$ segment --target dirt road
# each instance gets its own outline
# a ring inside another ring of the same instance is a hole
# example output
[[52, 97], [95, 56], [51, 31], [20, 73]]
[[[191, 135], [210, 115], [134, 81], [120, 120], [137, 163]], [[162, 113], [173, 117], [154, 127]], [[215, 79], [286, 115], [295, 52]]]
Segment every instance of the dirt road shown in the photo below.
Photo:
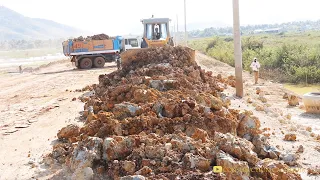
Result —
[[[282, 84], [260, 79], [258, 84], [254, 85], [254, 77], [247, 72], [243, 72], [244, 96], [242, 99], [235, 97], [235, 88], [228, 87], [224, 92], [231, 101], [231, 106], [235, 109], [252, 111], [254, 115], [258, 117], [261, 123], [261, 129], [268, 128], [264, 133], [268, 138], [271, 145], [278, 148], [282, 153], [288, 155], [285, 159], [293, 154], [297, 155], [297, 158], [292, 160], [292, 162], [297, 162], [297, 165], [292, 167], [294, 169], [299, 170], [303, 179], [320, 179], [320, 176], [307, 176], [307, 168], [314, 169], [320, 165], [320, 143], [316, 140], [316, 136], [320, 134], [320, 115], [307, 114], [304, 110], [297, 107], [289, 107], [287, 100], [283, 99], [284, 93], [294, 93], [284, 88]], [[228, 65], [201, 54], [198, 53], [196, 57], [199, 65], [200, 63], [204, 69], [213, 71], [213, 74], [221, 74], [224, 76], [234, 75], [235, 69]], [[290, 133], [296, 134], [297, 140], [295, 141], [284, 141], [284, 135]], [[267, 103], [262, 103], [259, 99], [259, 95], [256, 94], [257, 87], [261, 89], [262, 93], [267, 100]], [[296, 153], [300, 145], [302, 145], [304, 149], [304, 153]], [[257, 105], [263, 106], [264, 110], [260, 111], [255, 110]], [[248, 98], [252, 99], [252, 103], [247, 102]], [[291, 118], [287, 119], [288, 114]], [[303, 104], [301, 100], [299, 104]]]
[[[0, 96], [1, 103], [0, 108], [0, 143], [1, 145], [0, 156], [5, 158], [0, 159], [0, 179], [33, 179], [32, 177], [41, 179], [41, 172], [45, 171], [39, 163], [43, 154], [50, 151], [55, 140], [58, 130], [70, 123], [82, 123], [79, 119], [81, 110], [83, 110], [83, 104], [78, 100], [72, 102], [72, 98], [80, 96], [84, 92], [74, 92], [66, 91], [66, 89], [71, 90], [81, 89], [87, 85], [98, 83], [98, 75], [109, 73], [116, 69], [115, 64], [107, 64], [105, 69], [81, 70], [74, 70], [70, 62], [62, 61], [40, 69], [34, 73], [16, 74], [6, 74], [0, 75], [1, 79], [0, 86], [1, 87]], [[297, 107], [287, 107], [287, 102], [282, 97], [283, 93], [288, 91], [279, 84], [261, 80], [259, 84], [255, 86], [252, 81], [253, 79], [249, 73], [244, 73], [245, 97], [241, 99], [235, 98], [235, 88], [229, 87], [225, 90], [225, 94], [232, 100], [232, 106], [236, 109], [245, 109], [250, 110], [260, 119], [262, 128], [271, 128], [263, 133], [269, 136], [270, 144], [277, 147], [284, 153], [295, 153], [301, 144], [304, 148], [304, 152], [299, 154], [297, 161], [299, 165], [303, 170], [301, 173], [304, 179], [314, 179], [317, 177], [306, 177], [306, 168], [314, 168], [320, 160], [320, 149], [319, 142], [316, 141], [314, 135], [320, 134], [320, 116], [314, 115], [307, 115], [302, 110]], [[225, 76], [234, 75], [234, 68], [199, 53], [197, 53], [196, 57], [199, 64], [201, 64], [205, 69], [213, 71], [215, 75], [219, 73]], [[267, 103], [261, 103], [255, 92], [257, 87], [261, 88], [267, 99]], [[283, 141], [283, 136], [288, 133], [295, 133], [297, 136], [297, 141]], [[258, 103], [266, 107], [264, 111], [256, 111], [255, 107]], [[285, 118], [289, 113], [292, 116], [291, 120]], [[253, 103], [246, 103], [249, 97], [252, 99]], [[307, 127], [311, 126], [311, 130]]]
[[0, 155], [2, 157], [0, 161], [0, 179], [30, 179], [36, 175], [40, 167], [37, 167], [43, 153], [51, 150], [51, 143], [54, 140], [58, 130], [70, 123], [82, 123], [79, 120], [80, 112], [83, 108], [83, 104], [78, 100], [72, 102], [73, 97], [78, 97], [84, 92], [72, 92], [77, 89], [81, 89], [87, 85], [98, 83], [98, 75], [113, 72], [116, 68], [114, 63], [106, 64], [105, 69], [80, 70], [76, 70], [69, 61], [59, 61], [42, 68], [32, 73], [14, 74], [2, 74], [0, 84], [1, 89], [0, 94], [0, 142], [1, 146]]

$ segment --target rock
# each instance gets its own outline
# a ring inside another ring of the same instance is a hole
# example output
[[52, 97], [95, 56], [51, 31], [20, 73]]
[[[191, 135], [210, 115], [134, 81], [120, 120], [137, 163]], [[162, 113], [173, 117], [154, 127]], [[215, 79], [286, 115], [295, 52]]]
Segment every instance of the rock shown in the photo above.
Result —
[[199, 155], [194, 155], [191, 153], [186, 153], [183, 158], [182, 160], [184, 164], [184, 166], [188, 169], [198, 169], [202, 171], [203, 172], [205, 172], [209, 170], [211, 161], [203, 157], [197, 156]]
[[296, 134], [286, 134], [284, 138], [285, 141], [296, 141]]
[[75, 96], [73, 99], [72, 97], [72, 101], [76, 101], [76, 100]]
[[286, 154], [282, 154], [280, 155], [280, 159], [284, 161], [287, 165], [292, 166], [297, 165], [297, 159], [300, 157], [296, 154], [292, 153], [288, 153]]
[[72, 175], [71, 180], [92, 180], [93, 178], [94, 173], [93, 172], [92, 168], [88, 167], [87, 167], [83, 169], [77, 169]]
[[71, 124], [69, 125], [68, 126], [63, 128], [58, 132], [57, 137], [60, 139], [64, 138], [67, 139], [74, 137], [76, 137], [80, 135], [80, 129], [77, 125]]
[[147, 175], [151, 173], [152, 171], [152, 169], [147, 166], [144, 166], [144, 167], [140, 169], [140, 170], [135, 173], [137, 175]]
[[196, 161], [196, 166], [199, 170], [203, 172], [208, 172], [206, 171], [210, 170], [210, 166], [211, 160], [207, 159], [200, 157], [202, 158], [198, 158]]
[[267, 99], [265, 97], [261, 96], [257, 99], [264, 103], [268, 102], [267, 101]]
[[134, 175], [132, 176], [125, 176], [120, 178], [120, 180], [145, 180], [145, 177], [140, 175]]
[[166, 152], [166, 150], [164, 146], [146, 146], [145, 149], [146, 157], [152, 159], [161, 159], [165, 156]]
[[[260, 128], [260, 122], [258, 118], [254, 116], [247, 115], [246, 113], [243, 113], [239, 115], [239, 117], [240, 121], [238, 126], [237, 131], [238, 136], [243, 137], [246, 135], [250, 137], [254, 137], [253, 136], [258, 134], [261, 133]], [[252, 138], [248, 139], [251, 140], [251, 139]]]
[[303, 153], [304, 152], [304, 148], [301, 144], [298, 148], [297, 153]]
[[80, 142], [74, 150], [73, 150], [69, 165], [72, 170], [75, 170], [81, 172], [83, 171], [81, 170], [87, 167], [92, 167], [95, 160], [101, 160], [102, 158], [101, 149], [102, 151], [102, 144], [103, 140], [99, 138], [95, 137], [90, 137], [85, 141], [81, 143]]
[[312, 127], [308, 126], [310, 127], [308, 127], [305, 129], [309, 132], [312, 132]]
[[122, 136], [116, 136], [117, 139], [111, 138], [110, 137], [106, 138], [105, 139], [103, 143], [103, 158], [104, 160], [109, 161], [117, 159], [121, 157], [122, 158], [123, 158], [127, 156], [132, 152], [134, 144], [134, 140], [130, 138], [120, 137]]
[[218, 153], [217, 156], [216, 160], [217, 166], [222, 166], [222, 170], [224, 174], [225, 174], [227, 179], [233, 179], [238, 180], [249, 179], [250, 172], [249, 167], [247, 162], [243, 161], [238, 161], [234, 158], [231, 156], [221, 151], [221, 152]]
[[158, 97], [159, 95], [155, 90], [149, 89], [138, 89], [134, 91], [133, 96], [135, 102], [138, 103], [144, 103], [151, 102], [155, 101]]
[[141, 107], [135, 104], [124, 102], [126, 103], [116, 104], [113, 110], [113, 115], [114, 113], [115, 118], [120, 119], [124, 119], [128, 117], [133, 117], [138, 115], [141, 114]]
[[320, 168], [308, 168], [307, 173], [309, 175], [320, 175]]
[[256, 94], [260, 94], [261, 92], [261, 88], [257, 87], [256, 90]]
[[256, 152], [259, 156], [260, 157], [265, 158], [278, 159], [281, 153], [278, 149], [268, 144], [267, 140], [265, 136], [259, 134], [253, 137], [252, 142], [254, 146], [254, 152]]
[[259, 178], [264, 179], [279, 179], [292, 180], [290, 179], [298, 180], [302, 180], [302, 179], [299, 173], [292, 171], [287, 165], [277, 161], [269, 159], [265, 159], [260, 161], [259, 161], [253, 169], [252, 175]]
[[291, 120], [292, 115], [290, 113], [286, 115], [285, 118], [289, 120]]
[[269, 157], [272, 159], [278, 159], [279, 158], [277, 154], [273, 151], [270, 151], [269, 153]]
[[249, 98], [247, 99], [247, 103], [251, 103], [249, 104], [253, 103], [252, 99], [250, 98]]
[[156, 89], [160, 91], [166, 91], [172, 89], [176, 89], [178, 85], [177, 81], [175, 80], [150, 80], [150, 87]]
[[198, 104], [209, 107], [215, 110], [221, 110], [223, 104], [221, 100], [217, 98], [210, 94], [206, 94], [202, 93], [198, 95], [197, 94], [196, 100]]
[[220, 149], [229, 154], [233, 156], [238, 158], [238, 159], [247, 161], [250, 165], [253, 165], [260, 160], [258, 158], [256, 153], [252, 151], [254, 147], [252, 143], [249, 141], [234, 136], [228, 133], [227, 134], [223, 134], [218, 132], [216, 132], [214, 137], [214, 141], [216, 142]]
[[123, 169], [127, 172], [131, 174], [133, 174], [135, 171], [135, 166], [136, 166], [134, 162], [130, 161], [124, 161], [123, 165]]
[[257, 111], [264, 111], [266, 109], [261, 105], [257, 105], [255, 109]]
[[99, 120], [103, 123], [107, 123], [107, 122], [111, 121], [112, 118], [114, 118], [114, 114], [110, 112], [102, 111], [100, 111], [97, 115]]
[[92, 121], [88, 123], [83, 127], [80, 130], [80, 131], [82, 134], [86, 134], [90, 136], [92, 136], [96, 135], [96, 132], [97, 134], [102, 125], [101, 121], [97, 120], [92, 120]]
[[203, 142], [201, 143], [205, 143], [207, 138], [208, 138], [208, 136], [207, 132], [201, 129], [197, 128], [196, 129], [193, 135], [192, 134], [192, 138], [196, 139], [194, 140], [199, 140], [199, 139]]
[[295, 106], [299, 105], [299, 100], [297, 96], [295, 95], [288, 95], [288, 104], [291, 106]]

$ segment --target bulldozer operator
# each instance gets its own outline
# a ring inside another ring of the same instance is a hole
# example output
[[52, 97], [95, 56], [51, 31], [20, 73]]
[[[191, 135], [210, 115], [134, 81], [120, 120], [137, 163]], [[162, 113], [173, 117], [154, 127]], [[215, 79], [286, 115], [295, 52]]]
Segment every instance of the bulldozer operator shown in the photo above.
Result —
[[155, 28], [155, 35], [154, 35], [156, 40], [159, 40], [161, 36], [159, 31], [159, 27], [156, 23]]

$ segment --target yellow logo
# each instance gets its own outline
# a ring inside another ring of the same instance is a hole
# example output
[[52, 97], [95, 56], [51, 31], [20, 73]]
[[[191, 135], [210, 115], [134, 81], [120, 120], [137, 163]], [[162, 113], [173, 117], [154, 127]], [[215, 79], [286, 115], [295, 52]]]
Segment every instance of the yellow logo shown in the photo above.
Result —
[[213, 172], [216, 173], [222, 173], [222, 166], [214, 166], [213, 168]]

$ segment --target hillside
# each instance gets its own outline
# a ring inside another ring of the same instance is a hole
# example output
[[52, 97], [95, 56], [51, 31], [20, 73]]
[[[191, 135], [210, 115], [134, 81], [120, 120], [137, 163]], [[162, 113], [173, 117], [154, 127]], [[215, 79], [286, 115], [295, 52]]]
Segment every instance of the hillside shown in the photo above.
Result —
[[18, 40], [25, 39], [23, 40], [38, 39], [61, 38], [72, 36], [77, 36], [84, 33], [81, 30], [49, 20], [34, 18], [25, 17], [25, 16], [3, 6], [0, 6], [0, 41], [9, 40]]

